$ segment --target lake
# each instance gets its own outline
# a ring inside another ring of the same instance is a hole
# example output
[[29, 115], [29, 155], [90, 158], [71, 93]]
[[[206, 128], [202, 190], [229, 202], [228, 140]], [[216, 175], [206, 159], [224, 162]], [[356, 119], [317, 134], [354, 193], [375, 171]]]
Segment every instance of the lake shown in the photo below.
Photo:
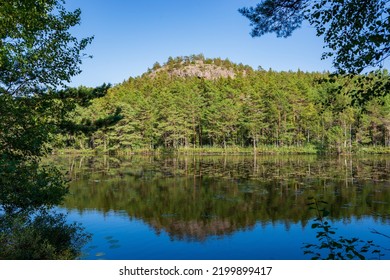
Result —
[[[335, 230], [334, 237], [357, 238], [363, 241], [371, 240], [380, 247], [381, 259], [389, 259], [390, 239], [383, 235], [390, 235], [390, 156], [340, 157], [298, 156], [189, 156], [160, 155], [119, 157], [58, 156], [50, 160], [66, 172], [70, 182], [70, 192], [60, 210], [68, 213], [69, 221], [80, 221], [89, 233], [93, 233], [93, 239], [85, 248], [83, 259], [136, 259], [140, 260], [155, 259], [249, 259], [267, 259], [290, 260], [310, 259], [313, 255], [304, 253], [306, 244], [319, 244], [316, 234], [320, 229], [312, 227], [317, 212], [309, 207], [310, 196], [327, 203], [319, 206], [329, 211], [329, 216], [325, 218]], [[370, 254], [372, 248], [365, 255], [370, 259], [378, 258], [378, 254]], [[327, 256], [327, 251], [323, 249], [318, 251]]]

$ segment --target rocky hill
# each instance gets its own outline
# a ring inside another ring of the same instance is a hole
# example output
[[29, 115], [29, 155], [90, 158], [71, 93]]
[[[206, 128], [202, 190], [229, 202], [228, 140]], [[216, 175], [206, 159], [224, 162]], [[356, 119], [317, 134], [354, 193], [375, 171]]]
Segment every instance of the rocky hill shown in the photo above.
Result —
[[212, 59], [206, 58], [202, 55], [192, 55], [190, 56], [182, 56], [174, 58], [170, 57], [167, 62], [162, 65], [157, 62], [153, 65], [153, 68], [148, 70], [146, 74], [155, 77], [162, 73], [167, 73], [172, 76], [183, 77], [195, 77], [213, 80], [220, 78], [235, 78], [239, 74], [245, 75], [249, 71], [253, 71], [253, 69], [249, 66], [241, 64], [236, 64], [227, 59], [216, 58]]

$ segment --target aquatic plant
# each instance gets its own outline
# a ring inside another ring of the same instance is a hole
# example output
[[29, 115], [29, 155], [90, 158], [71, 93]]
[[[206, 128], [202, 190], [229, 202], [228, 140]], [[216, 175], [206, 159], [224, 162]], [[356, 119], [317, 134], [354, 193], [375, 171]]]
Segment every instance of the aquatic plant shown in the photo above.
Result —
[[314, 210], [316, 212], [316, 216], [310, 228], [317, 230], [316, 239], [318, 240], [318, 244], [305, 243], [304, 250], [304, 255], [311, 255], [313, 260], [323, 259], [328, 260], [348, 260], [357, 259], [364, 260], [371, 256], [377, 256], [378, 259], [384, 255], [381, 251], [381, 246], [374, 244], [372, 240], [366, 241], [356, 237], [348, 238], [342, 236], [336, 237], [336, 228], [334, 228], [327, 217], [331, 214], [325, 207], [328, 203], [322, 200], [318, 200], [313, 197], [309, 197], [309, 201], [308, 205], [310, 210]]

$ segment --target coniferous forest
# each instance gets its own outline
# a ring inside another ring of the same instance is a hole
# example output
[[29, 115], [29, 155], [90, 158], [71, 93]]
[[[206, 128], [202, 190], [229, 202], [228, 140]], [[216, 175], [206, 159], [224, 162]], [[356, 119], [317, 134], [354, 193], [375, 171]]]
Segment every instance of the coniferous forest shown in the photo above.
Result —
[[360, 75], [336, 75], [328, 73], [289, 72], [281, 72], [261, 69], [255, 70], [248, 66], [233, 63], [227, 59], [206, 59], [202, 54], [183, 57], [170, 58], [162, 65], [156, 63], [142, 76], [131, 78], [113, 87], [105, 85], [98, 88], [79, 87], [65, 90], [59, 94], [90, 100], [90, 96], [99, 97], [87, 102], [81, 102], [69, 117], [69, 123], [73, 123], [73, 127], [64, 129], [65, 132], [56, 137], [53, 146], [58, 149], [94, 150], [100, 152], [123, 153], [164, 149], [174, 150], [219, 149], [223, 151], [237, 151], [246, 148], [251, 152], [284, 151], [308, 153], [330, 152], [335, 153], [346, 153], [363, 151], [378, 152], [388, 152], [390, 145], [390, 76], [386, 70]]

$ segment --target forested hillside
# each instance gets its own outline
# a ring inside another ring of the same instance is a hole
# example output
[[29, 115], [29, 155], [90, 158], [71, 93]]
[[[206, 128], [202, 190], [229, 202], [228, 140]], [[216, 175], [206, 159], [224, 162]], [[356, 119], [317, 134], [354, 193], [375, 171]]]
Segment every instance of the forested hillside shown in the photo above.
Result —
[[[95, 129], [71, 130], [57, 137], [54, 144], [56, 148], [91, 149], [102, 152], [125, 152], [141, 150], [200, 148], [250, 148], [258, 152], [264, 151], [264, 147], [297, 148], [301, 147], [308, 151], [341, 153], [355, 151], [365, 146], [376, 147], [390, 147], [390, 83], [389, 74], [385, 71], [357, 76], [334, 76], [328, 73], [278, 72], [271, 70], [254, 70], [250, 67], [220, 59], [206, 59], [201, 55], [187, 57], [169, 58], [165, 64], [161, 65], [157, 63], [142, 76], [130, 79], [110, 89], [105, 96], [94, 100], [89, 106], [79, 106], [70, 118], [84, 128], [94, 125]], [[81, 88], [72, 90], [81, 92], [90, 92], [94, 89]], [[101, 124], [110, 121], [110, 126]]]

